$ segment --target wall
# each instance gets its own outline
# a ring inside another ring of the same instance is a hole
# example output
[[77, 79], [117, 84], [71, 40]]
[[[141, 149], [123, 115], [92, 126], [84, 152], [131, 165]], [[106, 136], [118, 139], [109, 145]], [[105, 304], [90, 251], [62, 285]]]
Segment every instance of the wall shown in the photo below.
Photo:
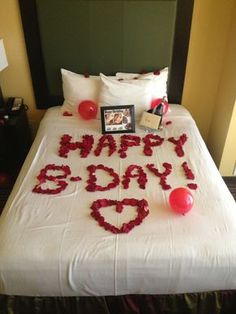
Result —
[[225, 142], [225, 144], [221, 160], [219, 168], [220, 172], [227, 176], [228, 176], [232, 175], [235, 170], [236, 164], [236, 139], [235, 141], [236, 133], [236, 103], [235, 101], [232, 117], [229, 126], [229, 128]]
[[236, 113], [235, 115], [236, 107], [236, 54], [236, 4], [235, 2], [229, 33], [229, 37], [226, 49], [225, 50], [224, 63], [217, 94], [215, 107], [208, 139], [210, 151], [215, 158], [216, 163], [223, 175], [232, 175], [234, 166], [236, 161]]
[[234, 0], [223, 1], [221, 0], [195, 0], [189, 49], [188, 59], [182, 104], [186, 106], [190, 111], [195, 119], [202, 135], [205, 141], [207, 140], [213, 112], [221, 74], [224, 63], [225, 51], [228, 40], [228, 34], [230, 27], [231, 17]]
[[44, 112], [36, 109], [30, 73], [26, 52], [19, 8], [18, 1], [16, 0], [0, 0], [0, 38], [3, 38], [9, 66], [0, 73], [0, 83], [4, 97], [14, 96], [23, 97], [24, 101], [30, 107], [29, 116], [31, 124], [34, 133]]
[[236, 59], [235, 39], [236, 35], [236, 4], [234, 0], [223, 1], [221, 0], [195, 0], [188, 59], [182, 103], [188, 108], [195, 119], [202, 135], [216, 164], [219, 168], [222, 175], [231, 175], [232, 171], [226, 171], [226, 169], [232, 169], [235, 162], [236, 156], [229, 158], [226, 155], [223, 159], [223, 152], [231, 151], [236, 149], [236, 133], [231, 132], [231, 147], [226, 146], [226, 140], [231, 121], [231, 129], [234, 124], [231, 119], [235, 101], [236, 71], [235, 65]]

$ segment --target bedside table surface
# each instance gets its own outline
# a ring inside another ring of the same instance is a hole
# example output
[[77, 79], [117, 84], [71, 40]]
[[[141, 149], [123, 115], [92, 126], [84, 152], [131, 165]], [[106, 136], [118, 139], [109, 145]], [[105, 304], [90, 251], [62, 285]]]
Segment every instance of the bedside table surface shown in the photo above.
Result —
[[0, 125], [0, 171], [9, 171], [16, 175], [20, 169], [29, 150], [32, 143], [32, 140], [26, 111], [23, 107], [18, 114], [13, 116], [9, 115], [8, 119], [4, 125]]

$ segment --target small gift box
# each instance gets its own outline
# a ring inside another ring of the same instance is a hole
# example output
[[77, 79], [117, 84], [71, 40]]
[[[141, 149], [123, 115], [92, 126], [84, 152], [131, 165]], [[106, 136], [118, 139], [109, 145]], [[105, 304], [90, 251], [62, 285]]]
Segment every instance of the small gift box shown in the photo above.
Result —
[[164, 107], [162, 103], [161, 103], [152, 109], [148, 110], [148, 111], [143, 113], [140, 121], [140, 125], [144, 127], [157, 130], [160, 128], [162, 120], [163, 112]]

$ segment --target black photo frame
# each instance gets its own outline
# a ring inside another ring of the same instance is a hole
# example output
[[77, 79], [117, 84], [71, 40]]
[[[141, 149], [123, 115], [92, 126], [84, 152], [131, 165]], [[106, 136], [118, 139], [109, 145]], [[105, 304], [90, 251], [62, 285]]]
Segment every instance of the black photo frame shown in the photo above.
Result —
[[101, 112], [101, 120], [102, 132], [103, 134], [118, 133], [134, 133], [135, 131], [135, 112], [134, 105], [121, 105], [117, 106], [103, 106], [100, 108]]

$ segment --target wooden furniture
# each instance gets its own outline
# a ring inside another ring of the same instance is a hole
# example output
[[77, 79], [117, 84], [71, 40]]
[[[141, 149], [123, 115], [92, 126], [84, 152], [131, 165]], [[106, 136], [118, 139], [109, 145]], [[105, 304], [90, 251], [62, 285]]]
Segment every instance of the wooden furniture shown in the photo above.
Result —
[[9, 173], [13, 182], [16, 177], [23, 163], [31, 145], [31, 135], [27, 115], [24, 105], [18, 113], [14, 115], [10, 115], [6, 117], [4, 123], [0, 125], [0, 172], [4, 172]]
[[223, 177], [223, 178], [226, 184], [229, 189], [235, 200], [236, 202], [236, 176], [227, 176]]

